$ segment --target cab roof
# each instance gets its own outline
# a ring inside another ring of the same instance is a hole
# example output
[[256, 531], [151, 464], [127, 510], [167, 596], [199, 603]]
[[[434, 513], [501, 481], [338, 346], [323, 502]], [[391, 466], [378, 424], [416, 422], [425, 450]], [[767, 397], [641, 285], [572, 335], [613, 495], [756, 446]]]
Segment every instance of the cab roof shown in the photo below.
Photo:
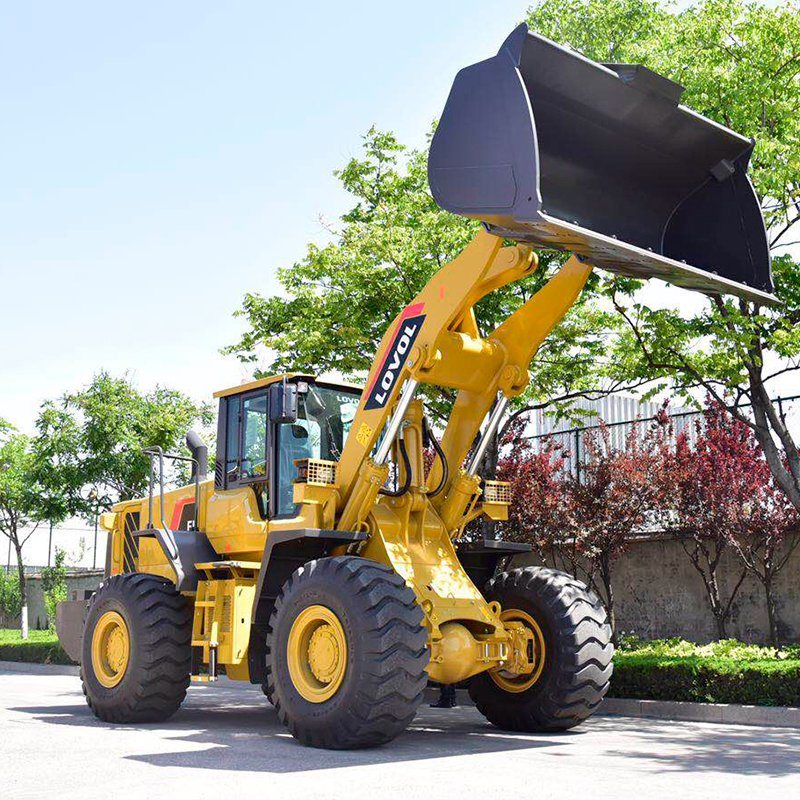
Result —
[[337, 381], [319, 380], [313, 375], [305, 373], [282, 373], [276, 375], [270, 376], [214, 392], [213, 397], [216, 398], [224, 397], [254, 390], [282, 381], [284, 378], [289, 381], [298, 380], [306, 380], [361, 391], [364, 387], [345, 381]]

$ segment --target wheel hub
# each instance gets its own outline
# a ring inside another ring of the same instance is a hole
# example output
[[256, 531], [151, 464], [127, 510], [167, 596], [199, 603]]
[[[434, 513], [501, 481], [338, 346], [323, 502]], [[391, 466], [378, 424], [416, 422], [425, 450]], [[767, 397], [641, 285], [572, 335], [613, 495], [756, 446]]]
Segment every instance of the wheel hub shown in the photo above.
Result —
[[325, 606], [316, 605], [304, 608], [296, 618], [290, 631], [287, 644], [287, 662], [291, 679], [298, 693], [309, 702], [322, 703], [334, 696], [343, 681], [347, 665], [347, 644], [343, 626], [335, 613]]
[[127, 624], [121, 615], [115, 611], [108, 611], [101, 615], [96, 624], [92, 636], [92, 665], [94, 674], [100, 684], [107, 688], [112, 688], [121, 682], [127, 669], [130, 655], [130, 638]]
[[543, 634], [541, 628], [534, 618], [525, 612], [517, 609], [509, 609], [499, 614], [511, 636], [509, 660], [503, 667], [489, 672], [491, 679], [503, 690], [514, 693], [523, 692], [535, 684], [541, 676], [545, 664], [546, 648]]
[[313, 633], [310, 640], [308, 651], [308, 658], [311, 670], [314, 676], [321, 682], [328, 684], [332, 681], [337, 669], [340, 656], [334, 628], [327, 623], [317, 628]]

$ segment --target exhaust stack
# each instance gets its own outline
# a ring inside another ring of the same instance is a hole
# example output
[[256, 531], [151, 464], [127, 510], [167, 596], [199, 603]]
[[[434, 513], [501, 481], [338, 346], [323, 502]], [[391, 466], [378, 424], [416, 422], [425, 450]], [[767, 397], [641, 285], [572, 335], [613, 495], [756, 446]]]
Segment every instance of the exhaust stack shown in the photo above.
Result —
[[199, 435], [195, 431], [191, 430], [186, 434], [186, 445], [196, 462], [192, 464], [192, 469], [191, 480], [194, 481], [196, 476], [201, 481], [206, 480], [208, 469], [208, 449]]

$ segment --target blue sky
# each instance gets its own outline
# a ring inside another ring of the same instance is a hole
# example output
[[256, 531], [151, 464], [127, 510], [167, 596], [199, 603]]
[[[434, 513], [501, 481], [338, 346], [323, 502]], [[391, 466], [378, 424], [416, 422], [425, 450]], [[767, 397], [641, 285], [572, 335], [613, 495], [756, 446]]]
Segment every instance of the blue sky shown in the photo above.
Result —
[[507, 33], [523, 18], [528, 3], [503, 0], [385, 4], [363, 2], [286, 4], [196, 1], [159, 3], [48, 2], [5, 4], [0, 14], [0, 80], [4, 117], [0, 134], [0, 416], [29, 431], [41, 401], [88, 382], [96, 370], [130, 371], [144, 388], [159, 382], [181, 388], [200, 399], [247, 376], [235, 360], [218, 355], [219, 348], [235, 340], [240, 324], [231, 317], [245, 291], [272, 292], [276, 269], [302, 256], [307, 242], [326, 238], [318, 217], [336, 218], [350, 203], [331, 173], [359, 150], [360, 137], [372, 124], [396, 131], [405, 142], [418, 145], [441, 109], [457, 68], [495, 52]]
[[[117, 374], [129, 371], [143, 388], [159, 383], [180, 388], [199, 400], [249, 377], [249, 371], [218, 350], [236, 340], [241, 324], [232, 315], [246, 291], [275, 292], [275, 269], [302, 257], [307, 242], [326, 240], [320, 216], [334, 220], [351, 202], [331, 173], [359, 151], [360, 137], [371, 125], [393, 130], [408, 144], [419, 145], [442, 108], [455, 73], [461, 66], [492, 54], [529, 8], [526, 0], [407, 1], [398, 5], [362, 2], [279, 4], [244, 0], [122, 4], [78, 1], [4, 4], [0, 14], [0, 91], [4, 111], [0, 134], [0, 416], [29, 431], [42, 400], [85, 385], [101, 367]], [[701, 303], [702, 299], [683, 292], [682, 303]]]

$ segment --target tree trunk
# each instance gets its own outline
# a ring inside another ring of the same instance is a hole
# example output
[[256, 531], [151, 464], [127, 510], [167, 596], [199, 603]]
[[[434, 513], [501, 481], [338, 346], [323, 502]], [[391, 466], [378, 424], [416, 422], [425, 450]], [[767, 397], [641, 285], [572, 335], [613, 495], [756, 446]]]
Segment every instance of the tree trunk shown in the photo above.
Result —
[[28, 618], [27, 595], [27, 586], [22, 553], [22, 549], [18, 542], [14, 540], [14, 547], [17, 559], [17, 564], [21, 605], [20, 620], [20, 629], [22, 639], [28, 639]]
[[716, 565], [709, 565], [709, 574], [707, 584], [707, 589], [709, 600], [714, 617], [717, 631], [718, 639], [727, 639], [726, 623], [727, 619], [727, 610], [723, 606], [720, 596], [717, 575]]
[[[774, 405], [762, 380], [761, 368], [754, 363], [747, 365], [749, 380], [751, 400], [754, 418], [756, 424], [754, 433], [764, 453], [765, 458], [776, 483], [780, 486], [796, 509], [800, 512], [800, 451], [785, 422]], [[781, 444], [780, 449], [772, 435], [773, 430]]]
[[779, 622], [777, 608], [772, 583], [772, 576], [765, 576], [762, 581], [765, 593], [768, 620], [769, 640], [770, 645], [776, 648], [779, 647]]
[[606, 609], [609, 623], [611, 627], [612, 634], [611, 638], [615, 646], [618, 644], [618, 640], [616, 624], [614, 595], [612, 580], [612, 568], [609, 559], [603, 559], [600, 568], [601, 575], [606, 597]]

